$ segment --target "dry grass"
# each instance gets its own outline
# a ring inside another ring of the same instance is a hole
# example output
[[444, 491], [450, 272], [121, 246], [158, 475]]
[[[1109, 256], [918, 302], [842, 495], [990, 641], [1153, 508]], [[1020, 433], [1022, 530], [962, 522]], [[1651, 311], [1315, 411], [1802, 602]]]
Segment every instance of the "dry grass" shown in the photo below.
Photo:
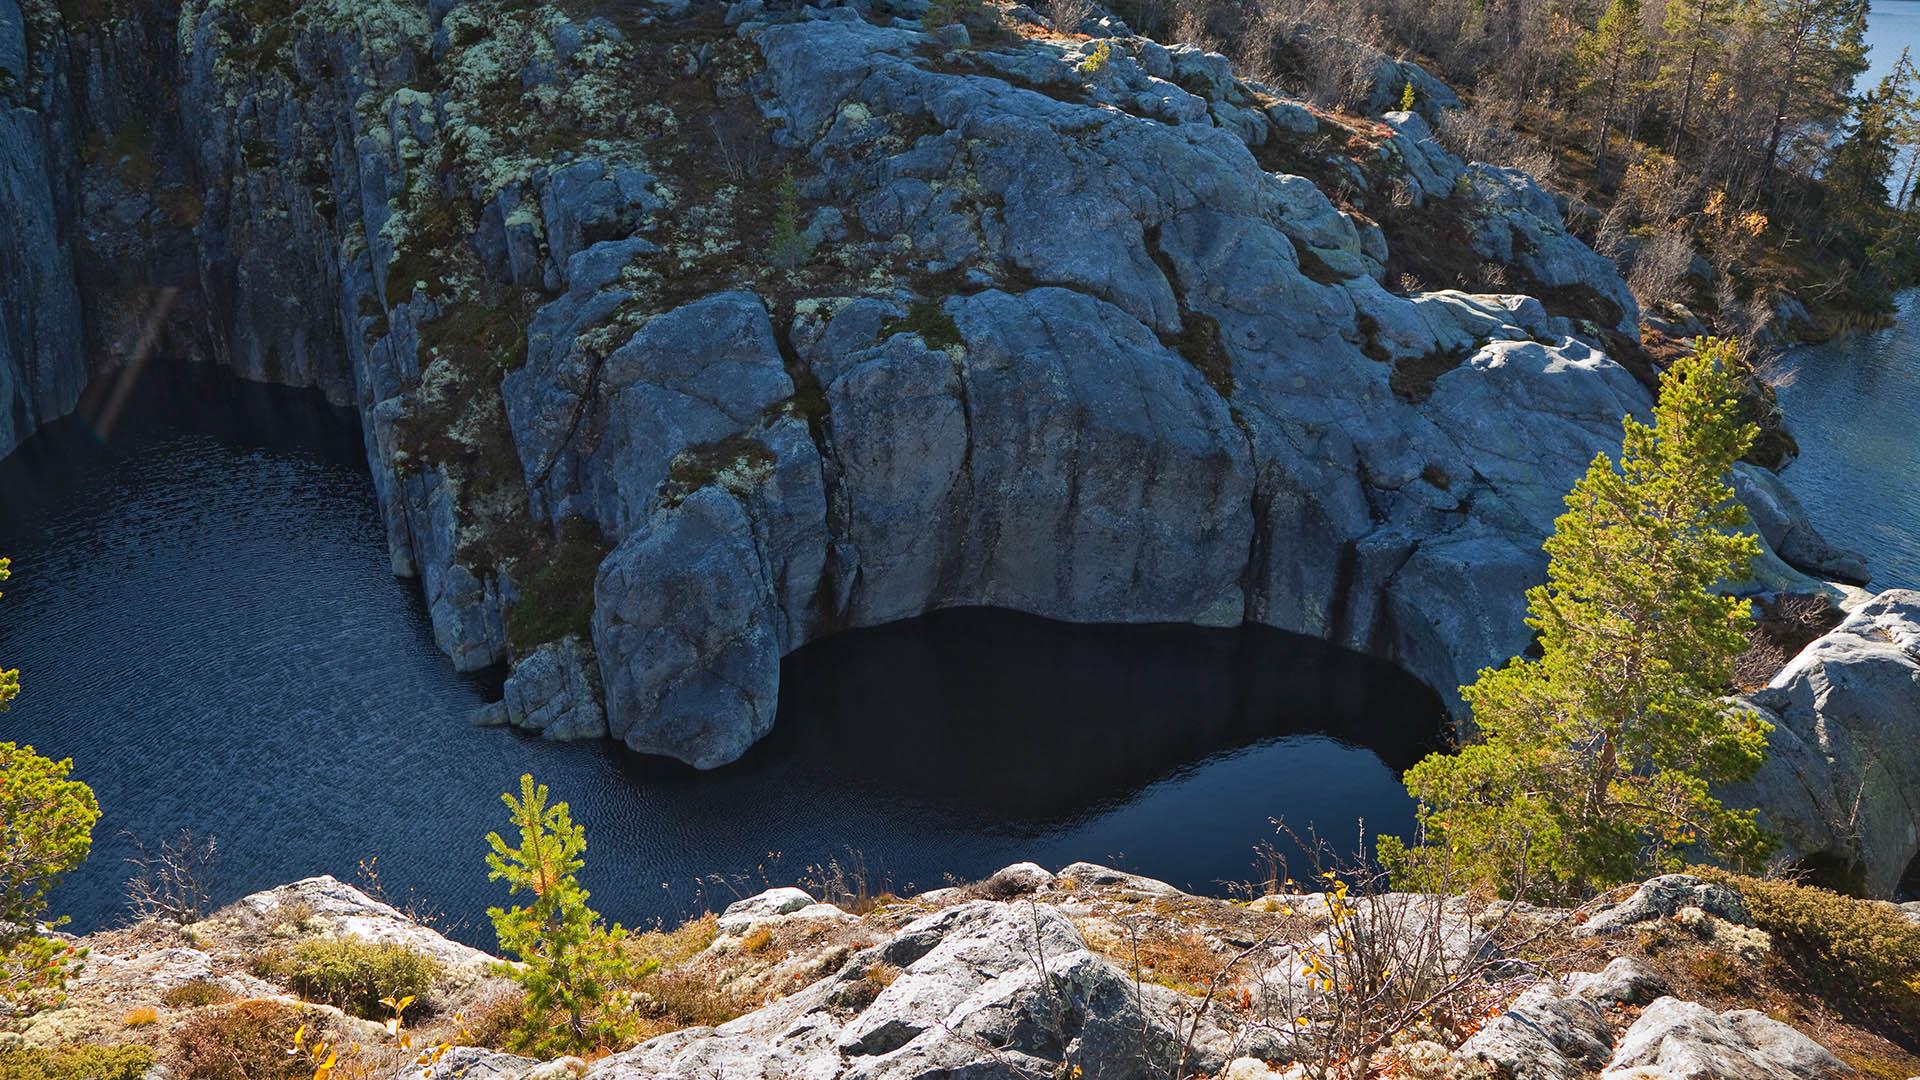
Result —
[[1747, 632], [1749, 648], [1736, 659], [1732, 682], [1735, 689], [1750, 692], [1763, 688], [1806, 646], [1839, 624], [1844, 614], [1825, 596], [1809, 594], [1784, 594], [1772, 599], [1763, 599], [1757, 602], [1758, 611]]
[[643, 1038], [662, 1032], [695, 1026], [714, 1026], [736, 1018], [751, 1010], [757, 1003], [745, 999], [723, 986], [708, 974], [689, 970], [659, 971], [643, 980], [641, 988], [647, 999], [644, 1009], [650, 1030], [643, 1034]]
[[193, 1014], [174, 1031], [174, 1043], [168, 1061], [173, 1075], [183, 1080], [310, 1080], [311, 1069], [301, 1059], [287, 1054], [295, 1035], [307, 1020], [301, 1009], [277, 1001], [247, 1000], [223, 1008]]
[[707, 913], [670, 930], [655, 930], [633, 934], [627, 939], [626, 948], [636, 961], [654, 960], [664, 970], [683, 964], [707, 948], [718, 935], [717, 916], [712, 913]]
[[1129, 961], [1141, 979], [1187, 993], [1201, 993], [1216, 977], [1224, 960], [1203, 936], [1195, 931], [1151, 925], [1139, 935]]
[[197, 979], [168, 989], [161, 994], [161, 1003], [170, 1009], [188, 1009], [224, 1003], [232, 1000], [234, 995], [219, 985], [208, 980]]
[[497, 1050], [506, 1050], [523, 1013], [525, 996], [521, 988], [503, 983], [498, 988], [475, 1000], [457, 1014], [455, 1043]]

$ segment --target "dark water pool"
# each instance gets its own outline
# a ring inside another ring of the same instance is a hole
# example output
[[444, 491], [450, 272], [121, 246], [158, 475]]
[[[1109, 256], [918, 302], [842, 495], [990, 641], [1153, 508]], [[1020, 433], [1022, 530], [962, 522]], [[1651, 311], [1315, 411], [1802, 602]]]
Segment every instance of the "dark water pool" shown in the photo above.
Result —
[[1791, 351], [1787, 360], [1795, 375], [1778, 393], [1801, 448], [1800, 457], [1781, 474], [1821, 530], [1831, 540], [1866, 555], [1875, 588], [1920, 588], [1920, 289], [1899, 296], [1896, 322], [1890, 328]]
[[460, 937], [491, 945], [482, 911], [502, 893], [485, 879], [483, 834], [502, 822], [498, 794], [530, 770], [570, 802], [590, 837], [588, 884], [604, 913], [630, 923], [677, 917], [838, 858], [897, 888], [933, 886], [1025, 858], [1055, 865], [1081, 858], [1112, 862], [1201, 889], [1256, 876], [1255, 846], [1274, 838], [1270, 816], [1347, 840], [1362, 816], [1370, 831], [1407, 829], [1411, 810], [1395, 778], [1435, 734], [1441, 709], [1433, 695], [1394, 668], [1286, 634], [1173, 627], [1075, 627], [1002, 612], [966, 609], [830, 639], [789, 658], [776, 732], [738, 764], [707, 774], [600, 745], [553, 745], [467, 724], [489, 680], [457, 676], [433, 645], [416, 586], [393, 580], [355, 425], [307, 394], [179, 373], [146, 378], [108, 439], [74, 419], [44, 433], [0, 465], [0, 551], [12, 555], [16, 577], [0, 606], [0, 659], [23, 670], [25, 690], [0, 735], [73, 760], [105, 807], [93, 857], [57, 898], [82, 931], [121, 918], [128, 831], [152, 842], [185, 828], [220, 838], [220, 899], [313, 873], [353, 878], [361, 859], [375, 856], [388, 889], [446, 912]]

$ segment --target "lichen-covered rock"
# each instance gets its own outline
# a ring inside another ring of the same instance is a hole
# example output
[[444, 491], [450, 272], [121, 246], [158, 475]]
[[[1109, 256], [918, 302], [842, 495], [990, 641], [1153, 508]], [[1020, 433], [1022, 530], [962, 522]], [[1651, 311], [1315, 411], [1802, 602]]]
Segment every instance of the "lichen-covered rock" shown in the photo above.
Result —
[[1581, 932], [1591, 934], [1618, 932], [1646, 923], [1670, 919], [1684, 907], [1693, 907], [1731, 923], [1750, 926], [1751, 921], [1744, 899], [1738, 893], [1724, 885], [1684, 874], [1670, 874], [1651, 879], [1643, 883], [1624, 900], [1601, 910], [1581, 925]]
[[[420, 578], [437, 642], [463, 671], [515, 661], [498, 718], [569, 736], [599, 732], [709, 768], [735, 759], [768, 730], [778, 705], [780, 658], [822, 634], [963, 605], [994, 605], [1077, 621], [1273, 625], [1391, 658], [1444, 693], [1527, 645], [1522, 594], [1545, 570], [1540, 544], [1587, 461], [1619, 446], [1619, 416], [1647, 412], [1650, 396], [1605, 351], [1633, 338], [1634, 302], [1612, 265], [1565, 231], [1557, 203], [1524, 175], [1458, 161], [1431, 133], [1451, 94], [1418, 67], [1377, 56], [1372, 121], [1313, 111], [1239, 78], [1220, 54], [1142, 39], [1105, 14], [1088, 20], [1096, 42], [1043, 33], [962, 50], [956, 28], [926, 29], [920, 0], [814, 6], [653, 4], [608, 21], [493, 0], [281, 6], [190, 0], [148, 60], [133, 43], [154, 28], [136, 19], [71, 72], [13, 32], [17, 0], [0, 0], [0, 178], [45, 257], [0, 264], [0, 448], [69, 406], [86, 374], [75, 342], [132, 327], [144, 309], [124, 297], [78, 328], [72, 284], [120, 263], [177, 299], [167, 341], [253, 377], [313, 386], [358, 408], [396, 572]], [[1437, 214], [1466, 257], [1508, 265], [1514, 293], [1423, 292], [1385, 270], [1423, 214]], [[1763, 561], [1760, 588], [1818, 588], [1796, 570], [1851, 571], [1758, 475], [1756, 518], [1782, 558]], [[100, 114], [155, 121], [152, 169], [81, 167], [61, 115], [76, 93]], [[168, 121], [127, 89], [178, 75], [179, 115]], [[78, 214], [95, 237], [71, 266], [60, 233]], [[179, 177], [212, 178], [196, 208], [165, 196]], [[1333, 182], [1371, 207], [1329, 198]]]

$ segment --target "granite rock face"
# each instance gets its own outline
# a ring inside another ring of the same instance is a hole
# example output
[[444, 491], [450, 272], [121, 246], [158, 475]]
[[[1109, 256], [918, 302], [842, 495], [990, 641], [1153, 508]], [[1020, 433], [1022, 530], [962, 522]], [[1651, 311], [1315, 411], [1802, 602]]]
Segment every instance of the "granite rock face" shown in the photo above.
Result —
[[507, 721], [515, 727], [533, 730], [556, 740], [576, 740], [607, 737], [608, 733], [597, 664], [591, 648], [574, 635], [541, 645], [517, 661], [503, 687], [503, 699]]
[[1760, 807], [1764, 823], [1780, 835], [1788, 852], [1875, 896], [1890, 896], [1920, 853], [1920, 769], [1912, 750], [1920, 736], [1920, 592], [1890, 589], [1855, 609], [1840, 625], [1805, 648], [1765, 688], [1743, 700], [1773, 726], [1768, 756], [1757, 776], [1725, 794], [1734, 804]]
[[[997, 605], [1073, 621], [1268, 624], [1393, 659], [1443, 693], [1528, 644], [1522, 592], [1543, 577], [1542, 541], [1570, 484], [1650, 397], [1608, 351], [1636, 348], [1634, 303], [1613, 267], [1566, 232], [1557, 203], [1527, 177], [1453, 159], [1428, 126], [1455, 99], [1416, 66], [1384, 60], [1375, 78], [1380, 111], [1414, 83], [1417, 111], [1364, 120], [1323, 113], [1238, 78], [1220, 55], [1134, 37], [1114, 18], [1095, 19], [1107, 61], [1091, 69], [1092, 41], [1041, 36], [964, 49], [896, 3], [643, 6], [612, 20], [490, 0], [257, 7], [224, 0], [168, 2], [78, 50], [0, 0], [0, 177], [27, 226], [3, 239], [41, 256], [0, 265], [0, 447], [70, 407], [88, 373], [79, 342], [97, 344], [98, 369], [125, 361], [148, 294], [173, 297], [158, 326], [169, 347], [257, 378], [313, 386], [358, 408], [396, 572], [421, 579], [438, 642], [460, 669], [508, 668], [503, 718], [563, 738], [598, 733], [709, 768], [736, 759], [773, 724], [782, 656], [825, 634], [958, 605]], [[1389, 290], [1390, 242], [1445, 207], [1479, 258], [1508, 265], [1513, 294]], [[1764, 475], [1745, 484], [1775, 558], [1769, 582], [1864, 571], [1825, 543]], [[81, 163], [74, 128], [105, 144], [131, 129], [156, 133], [141, 169]], [[177, 115], [159, 116], [128, 89], [166, 75], [181, 84]], [[1329, 159], [1307, 144], [1331, 127], [1360, 149]], [[112, 278], [110, 265], [153, 266], [141, 281]]]
[[72, 411], [88, 378], [81, 301], [73, 264], [75, 118], [65, 71], [51, 42], [30, 38], [27, 15], [17, 0], [0, 0], [0, 206], [6, 207], [0, 230], [0, 455], [4, 455], [42, 425]]

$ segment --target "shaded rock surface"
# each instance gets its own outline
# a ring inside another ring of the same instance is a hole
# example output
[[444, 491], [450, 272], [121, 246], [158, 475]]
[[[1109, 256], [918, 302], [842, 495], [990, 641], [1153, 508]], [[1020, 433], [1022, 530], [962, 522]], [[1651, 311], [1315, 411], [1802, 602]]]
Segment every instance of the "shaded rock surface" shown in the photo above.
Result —
[[[1111, 51], [1100, 74], [1083, 70], [1092, 43], [1044, 36], [964, 49], [889, 5], [645, 5], [612, 20], [496, 1], [257, 8], [229, 0], [148, 3], [110, 33], [82, 34], [38, 7], [0, 0], [0, 182], [17, 219], [0, 272], [0, 449], [71, 407], [86, 379], [158, 344], [259, 378], [315, 387], [358, 408], [396, 572], [420, 578], [437, 640], [459, 669], [511, 668], [500, 718], [562, 738], [600, 734], [709, 768], [738, 758], [774, 722], [781, 657], [823, 634], [958, 605], [997, 605], [1073, 621], [1263, 623], [1393, 659], [1443, 693], [1528, 644], [1522, 592], [1544, 576], [1540, 542], [1592, 454], [1618, 449], [1620, 415], [1648, 410], [1648, 394], [1608, 352], [1636, 348], [1634, 303], [1611, 265], [1565, 231], [1556, 201], [1525, 176], [1451, 158], [1428, 127], [1453, 96], [1416, 66], [1381, 58], [1376, 113], [1413, 83], [1417, 110], [1364, 121], [1319, 112], [1236, 77], [1223, 56], [1135, 37], [1110, 16], [1090, 23]], [[1410, 229], [1443, 206], [1479, 258], [1510, 266], [1515, 295], [1388, 290], [1388, 232], [1297, 169], [1339, 177], [1342, 191], [1411, 191]], [[1826, 543], [1765, 475], [1745, 484], [1772, 550], [1766, 588], [1865, 571]], [[1348, 132], [1357, 156], [1319, 162], [1303, 147], [1326, 126]], [[177, 109], [133, 88], [178, 82]]]

